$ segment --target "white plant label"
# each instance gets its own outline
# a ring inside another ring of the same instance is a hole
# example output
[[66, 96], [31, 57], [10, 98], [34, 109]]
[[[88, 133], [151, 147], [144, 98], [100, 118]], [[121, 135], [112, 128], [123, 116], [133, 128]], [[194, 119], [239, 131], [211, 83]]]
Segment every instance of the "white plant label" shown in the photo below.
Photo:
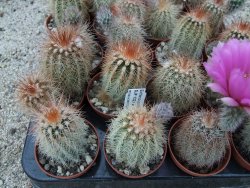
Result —
[[146, 89], [144, 88], [139, 88], [137, 89], [129, 89], [127, 93], [126, 94], [124, 104], [124, 108], [127, 108], [131, 106], [137, 106], [141, 107], [145, 104], [144, 103], [146, 96]]

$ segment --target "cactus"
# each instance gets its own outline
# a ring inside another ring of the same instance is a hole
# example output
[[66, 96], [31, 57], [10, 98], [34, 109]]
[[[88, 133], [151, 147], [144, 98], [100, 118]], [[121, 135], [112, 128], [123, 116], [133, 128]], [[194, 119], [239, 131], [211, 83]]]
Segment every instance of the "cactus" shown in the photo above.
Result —
[[142, 22], [143, 22], [145, 17], [146, 7], [143, 1], [144, 0], [118, 0], [117, 2], [123, 14], [130, 17], [135, 17]]
[[[221, 95], [218, 93], [214, 92], [208, 87], [206, 87], [204, 95], [204, 100], [208, 106], [215, 108], [217, 108], [221, 106], [222, 104], [221, 99], [220, 101]], [[211, 83], [211, 79], [208, 78], [207, 80], [207, 84], [210, 83]]]
[[122, 103], [128, 90], [129, 89], [145, 87], [146, 85], [148, 75], [151, 67], [149, 60], [150, 60], [149, 55], [150, 55], [148, 50], [143, 43], [137, 42], [131, 42], [126, 41], [110, 46], [106, 54], [103, 65], [102, 70], [102, 88], [104, 95], [100, 94], [99, 98], [104, 98], [100, 96], [109, 96], [109, 99], [100, 99], [104, 102], [108, 102], [111, 100], [117, 103]]
[[224, 156], [229, 145], [227, 138], [227, 134], [218, 127], [218, 116], [216, 112], [212, 111], [203, 110], [195, 112], [181, 123], [176, 130], [173, 136], [173, 146], [175, 149], [177, 154], [183, 161], [187, 162], [188, 166], [195, 166], [199, 168], [205, 168], [209, 169], [211, 168], [222, 160]]
[[208, 11], [209, 17], [209, 23], [211, 30], [211, 32], [213, 36], [217, 36], [220, 32], [222, 28], [223, 24], [224, 15], [225, 11], [225, 0], [208, 0], [203, 4], [203, 8], [207, 13]]
[[62, 92], [67, 96], [73, 97], [78, 100], [82, 97], [84, 87], [89, 78], [89, 74], [91, 70], [91, 62], [94, 56], [94, 42], [91, 35], [87, 31], [87, 26], [82, 26], [80, 30], [72, 26], [65, 26], [57, 29], [57, 31], [49, 33], [49, 38], [45, 45], [44, 50], [45, 55], [46, 59], [43, 63], [43, 68], [48, 77], [52, 79]]
[[149, 16], [146, 21], [146, 24], [149, 31], [150, 35], [156, 38], [166, 38], [170, 36], [168, 35], [171, 35], [173, 28], [175, 25], [177, 21], [177, 17], [180, 11], [177, 6], [172, 3], [171, 1], [167, 0], [158, 0], [157, 6], [149, 13]]
[[248, 155], [250, 154], [250, 119], [248, 118], [247, 118], [239, 132], [240, 133], [237, 133], [236, 137], [239, 138], [239, 143], [241, 147], [240, 147], [242, 150], [242, 152]]
[[116, 1], [117, 0], [92, 0], [93, 2], [92, 1], [93, 7], [94, 12], [98, 11], [100, 7], [105, 6], [105, 7], [109, 7], [110, 5]]
[[227, 106], [220, 108], [219, 124], [217, 125], [224, 131], [229, 131], [233, 132], [242, 124], [246, 117], [247, 116], [245, 111], [243, 109], [236, 107], [230, 107]]
[[145, 36], [145, 33], [141, 25], [135, 17], [121, 15], [119, 16], [114, 18], [109, 31], [109, 41], [114, 42], [112, 43], [121, 42], [125, 40], [136, 41], [143, 41], [143, 36]]
[[239, 21], [241, 22], [237, 22], [233, 23], [225, 29], [226, 30], [222, 32], [219, 38], [220, 38], [221, 41], [225, 41], [234, 38], [239, 40], [250, 39], [250, 24], [249, 22]]
[[230, 11], [235, 10], [233, 9], [239, 8], [243, 3], [244, 5], [245, 0], [229, 0], [228, 3], [228, 7]]
[[188, 13], [187, 12], [185, 16], [178, 21], [176, 26], [173, 30], [171, 37], [171, 39], [169, 45], [171, 51], [175, 51], [177, 54], [181, 55], [185, 55], [192, 58], [199, 59], [202, 54], [202, 51], [208, 38], [210, 34], [209, 24], [208, 19], [208, 17], [205, 11], [201, 9], [196, 9]]
[[106, 137], [106, 149], [107, 153], [114, 157], [118, 163], [124, 163], [127, 168], [134, 169], [138, 168], [141, 170], [146, 168], [149, 163], [164, 154], [164, 146], [166, 142], [165, 127], [161, 120], [162, 119], [158, 119], [153, 115], [155, 114], [154, 110], [148, 110], [148, 108], [144, 106], [145, 107], [129, 107], [128, 109], [124, 109], [118, 114], [117, 118], [113, 119], [109, 127], [109, 132]]
[[62, 26], [70, 24], [76, 24], [83, 23], [86, 21], [88, 21], [89, 16], [88, 11], [88, 7], [86, 1], [82, 0], [73, 0], [75, 1], [69, 0], [52, 0], [52, 8], [54, 13], [56, 25], [58, 26]]
[[188, 110], [193, 108], [199, 104], [204, 90], [204, 77], [200, 68], [200, 64], [193, 61], [193, 60], [182, 57], [173, 57], [168, 60], [165, 64], [156, 71], [155, 76], [152, 82], [151, 86], [152, 94], [153, 98], [157, 101], [162, 101], [166, 102], [171, 103], [175, 113], [181, 114]]
[[85, 123], [85, 120], [81, 116], [79, 111], [73, 108], [69, 107], [65, 105], [60, 102], [59, 104], [53, 104], [49, 107], [41, 107], [41, 112], [43, 113], [37, 115], [37, 123], [34, 131], [36, 138], [38, 146], [39, 151], [41, 154], [46, 156], [55, 162], [61, 164], [66, 167], [73, 163], [77, 163], [81, 161], [81, 156], [87, 155], [87, 136], [89, 133], [88, 127]]
[[39, 106], [42, 105], [48, 106], [50, 103], [51, 94], [56, 91], [55, 90], [52, 86], [52, 84], [49, 80], [45, 78], [45, 76], [38, 72], [29, 75], [19, 80], [19, 82], [17, 86], [17, 96], [18, 100], [22, 106], [22, 107], [26, 109], [26, 111], [32, 112], [35, 111], [35, 112], [39, 111]]
[[189, 7], [187, 8], [194, 8], [199, 6], [205, 1], [203, 0], [173, 0], [174, 3], [179, 4], [185, 4], [185, 5]]
[[173, 109], [170, 103], [165, 103], [161, 102], [161, 103], [155, 105], [152, 109], [155, 113], [155, 115], [154, 113], [155, 118], [160, 119], [164, 122], [166, 122], [171, 119], [174, 115], [173, 113]]

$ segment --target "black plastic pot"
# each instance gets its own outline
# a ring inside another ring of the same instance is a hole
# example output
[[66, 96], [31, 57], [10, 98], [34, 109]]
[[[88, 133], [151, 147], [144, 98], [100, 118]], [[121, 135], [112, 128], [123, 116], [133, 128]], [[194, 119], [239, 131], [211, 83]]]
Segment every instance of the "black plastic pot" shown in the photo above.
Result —
[[[130, 180], [123, 178], [115, 173], [108, 165], [105, 161], [103, 150], [102, 148], [95, 166], [92, 167], [88, 173], [81, 177], [70, 180], [60, 180], [46, 176], [40, 169], [36, 163], [34, 157], [34, 140], [29, 131], [26, 139], [22, 157], [22, 164], [24, 171], [30, 179], [35, 188], [107, 188], [136, 188], [140, 187], [147, 188], [155, 188], [172, 187], [176, 188], [191, 187], [195, 188], [202, 187], [250, 187], [250, 173], [241, 168], [232, 158], [227, 168], [221, 173], [211, 177], [197, 178], [186, 174], [177, 168], [171, 160], [169, 155], [167, 155], [166, 160], [158, 171], [148, 177], [138, 180]], [[86, 104], [84, 107], [85, 116], [97, 129], [101, 143], [99, 144], [103, 145], [103, 139], [106, 131], [105, 120], [95, 114], [95, 112]], [[30, 123], [30, 130], [34, 126]]]

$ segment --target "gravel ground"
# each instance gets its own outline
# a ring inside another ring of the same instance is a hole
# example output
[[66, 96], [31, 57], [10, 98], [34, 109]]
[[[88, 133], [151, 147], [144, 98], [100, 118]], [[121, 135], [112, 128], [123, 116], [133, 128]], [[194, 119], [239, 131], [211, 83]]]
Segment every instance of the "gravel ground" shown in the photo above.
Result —
[[[40, 55], [39, 54], [40, 45], [44, 37], [45, 31], [43, 24], [45, 17], [48, 12], [48, 0], [0, 0], [0, 168], [0, 188], [17, 188], [22, 187], [24, 188], [31, 187], [29, 180], [23, 172], [20, 161], [24, 141], [26, 134], [29, 119], [23, 115], [16, 105], [15, 96], [15, 88], [17, 79], [25, 73], [35, 69], [38, 64]], [[246, 0], [248, 6], [244, 6], [228, 16], [226, 23], [229, 23], [240, 15], [245, 20], [250, 20], [250, 0]]]

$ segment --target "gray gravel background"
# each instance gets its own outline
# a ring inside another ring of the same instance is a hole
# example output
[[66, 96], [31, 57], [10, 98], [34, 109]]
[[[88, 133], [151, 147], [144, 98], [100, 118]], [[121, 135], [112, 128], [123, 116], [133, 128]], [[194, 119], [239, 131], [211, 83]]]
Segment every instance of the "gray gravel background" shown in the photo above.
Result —
[[[16, 104], [14, 91], [15, 93], [16, 82], [20, 76], [35, 69], [38, 64], [40, 57], [39, 53], [41, 42], [43, 41], [45, 34], [45, 30], [43, 25], [45, 17], [48, 12], [48, 0], [0, 0], [0, 188], [22, 188], [32, 187], [27, 177], [24, 173], [21, 166], [21, 155], [29, 119], [23, 115]], [[230, 23], [234, 19], [250, 20], [250, 0], [246, 0], [246, 5], [226, 17], [226, 23]]]

